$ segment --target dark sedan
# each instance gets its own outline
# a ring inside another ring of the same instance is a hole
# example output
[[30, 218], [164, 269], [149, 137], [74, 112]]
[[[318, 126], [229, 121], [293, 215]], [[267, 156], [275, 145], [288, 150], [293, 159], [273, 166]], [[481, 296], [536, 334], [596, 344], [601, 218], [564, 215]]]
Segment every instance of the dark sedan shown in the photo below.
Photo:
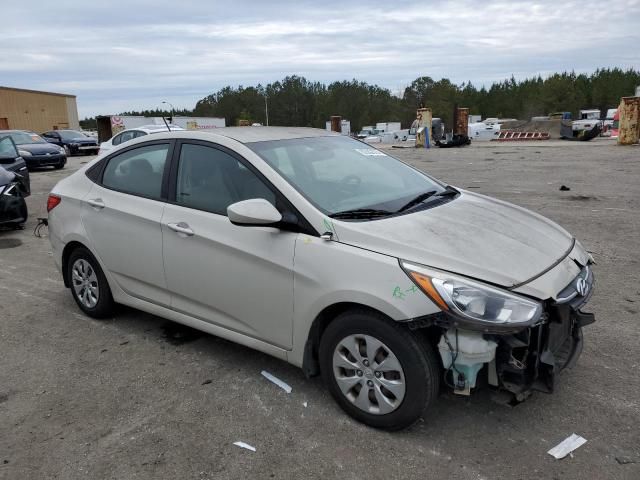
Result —
[[25, 197], [30, 194], [30, 178], [27, 166], [23, 158], [19, 155], [17, 146], [10, 136], [4, 134], [4, 131], [0, 131], [0, 167], [17, 175], [17, 181], [21, 184], [22, 196]]
[[89, 137], [77, 130], [54, 130], [43, 133], [42, 136], [46, 141], [60, 146], [64, 148], [67, 156], [78, 154], [95, 155], [99, 152], [99, 146], [97, 140]]
[[64, 148], [50, 143], [45, 140], [41, 137], [33, 132], [16, 130], [9, 130], [5, 131], [1, 131], [0, 134], [7, 135], [12, 138], [18, 149], [20, 155], [25, 161], [28, 168], [32, 169], [37, 167], [52, 166], [57, 169], [63, 168], [66, 164], [67, 158]]

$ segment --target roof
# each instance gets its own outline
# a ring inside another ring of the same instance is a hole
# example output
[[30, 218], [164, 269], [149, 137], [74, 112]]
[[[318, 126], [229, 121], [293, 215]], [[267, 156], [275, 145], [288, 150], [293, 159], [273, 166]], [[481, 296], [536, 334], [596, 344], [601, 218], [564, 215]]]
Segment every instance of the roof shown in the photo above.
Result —
[[[153, 132], [153, 133], [160, 132], [160, 133], [169, 131], [166, 125], [148, 124], [150, 125], [144, 125], [136, 127], [131, 127], [117, 133], [121, 133], [134, 130], [140, 130], [144, 131], [148, 133]], [[170, 131], [184, 131], [185, 129], [177, 125], [173, 124], [169, 124]]]
[[[189, 139], [209, 141], [219, 141], [220, 137], [225, 137], [244, 144], [265, 141], [286, 140], [290, 139], [319, 137], [340, 136], [340, 134], [320, 129], [295, 127], [225, 127], [208, 130], [203, 130], [191, 131], [187, 130], [164, 132], [162, 130], [154, 131], [153, 135], [154, 139], [170, 139], [174, 138]], [[141, 143], [148, 140], [147, 136], [143, 136], [128, 141], [127, 144], [132, 145], [137, 143]], [[134, 130], [134, 128], [128, 130]]]
[[321, 129], [297, 127], [267, 127], [262, 126], [258, 127], [227, 127], [206, 131], [200, 131], [203, 133], [210, 133], [227, 137], [243, 143], [248, 143], [264, 141], [292, 139], [298, 138], [319, 137], [337, 135], [339, 134]]
[[21, 92], [41, 94], [47, 95], [68, 97], [75, 98], [77, 97], [75, 95], [60, 93], [41, 91], [35, 90], [25, 89], [10, 87], [0, 86], [0, 90], [4, 90]]

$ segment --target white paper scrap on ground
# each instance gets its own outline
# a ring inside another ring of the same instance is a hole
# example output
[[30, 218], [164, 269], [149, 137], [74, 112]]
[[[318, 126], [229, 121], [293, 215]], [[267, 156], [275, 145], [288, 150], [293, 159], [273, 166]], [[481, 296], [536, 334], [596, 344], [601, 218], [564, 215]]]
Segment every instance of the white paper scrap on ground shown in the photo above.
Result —
[[256, 448], [244, 442], [240, 441], [237, 441], [232, 444], [241, 448], [247, 449], [251, 451], [256, 452]]
[[570, 453], [578, 448], [588, 441], [586, 439], [574, 433], [568, 437], [556, 446], [549, 450], [547, 453], [553, 456], [557, 459], [561, 459], [565, 457]]
[[308, 403], [306, 401], [304, 403], [303, 401], [303, 405], [306, 409], [308, 405]]
[[263, 376], [273, 383], [277, 385], [288, 393], [291, 393], [292, 389], [288, 384], [277, 378], [268, 372], [263, 370], [261, 373]]

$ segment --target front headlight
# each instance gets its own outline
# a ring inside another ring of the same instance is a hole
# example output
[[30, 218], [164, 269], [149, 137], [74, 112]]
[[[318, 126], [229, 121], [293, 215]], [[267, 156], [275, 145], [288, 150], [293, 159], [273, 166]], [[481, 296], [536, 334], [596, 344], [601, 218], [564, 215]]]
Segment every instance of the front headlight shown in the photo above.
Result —
[[18, 152], [21, 157], [30, 156], [32, 155], [32, 153], [26, 150], [20, 149], [19, 148]]
[[417, 265], [401, 261], [401, 267], [424, 293], [442, 309], [463, 321], [484, 325], [509, 326], [529, 325], [537, 322], [542, 313], [542, 305], [538, 302], [511, 292], [456, 275], [445, 272], [430, 269]]
[[64, 148], [62, 147], [58, 147], [60, 155], [61, 154], [65, 154], [66, 152]]

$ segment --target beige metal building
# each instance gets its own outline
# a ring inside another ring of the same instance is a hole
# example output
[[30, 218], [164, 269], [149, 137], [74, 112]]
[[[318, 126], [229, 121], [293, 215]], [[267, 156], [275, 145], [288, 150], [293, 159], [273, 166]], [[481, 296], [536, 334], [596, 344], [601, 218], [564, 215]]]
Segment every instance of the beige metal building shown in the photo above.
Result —
[[76, 97], [72, 95], [14, 88], [0, 86], [0, 129], [21, 129], [34, 131], [39, 133], [55, 129], [79, 129], [79, 124]]

